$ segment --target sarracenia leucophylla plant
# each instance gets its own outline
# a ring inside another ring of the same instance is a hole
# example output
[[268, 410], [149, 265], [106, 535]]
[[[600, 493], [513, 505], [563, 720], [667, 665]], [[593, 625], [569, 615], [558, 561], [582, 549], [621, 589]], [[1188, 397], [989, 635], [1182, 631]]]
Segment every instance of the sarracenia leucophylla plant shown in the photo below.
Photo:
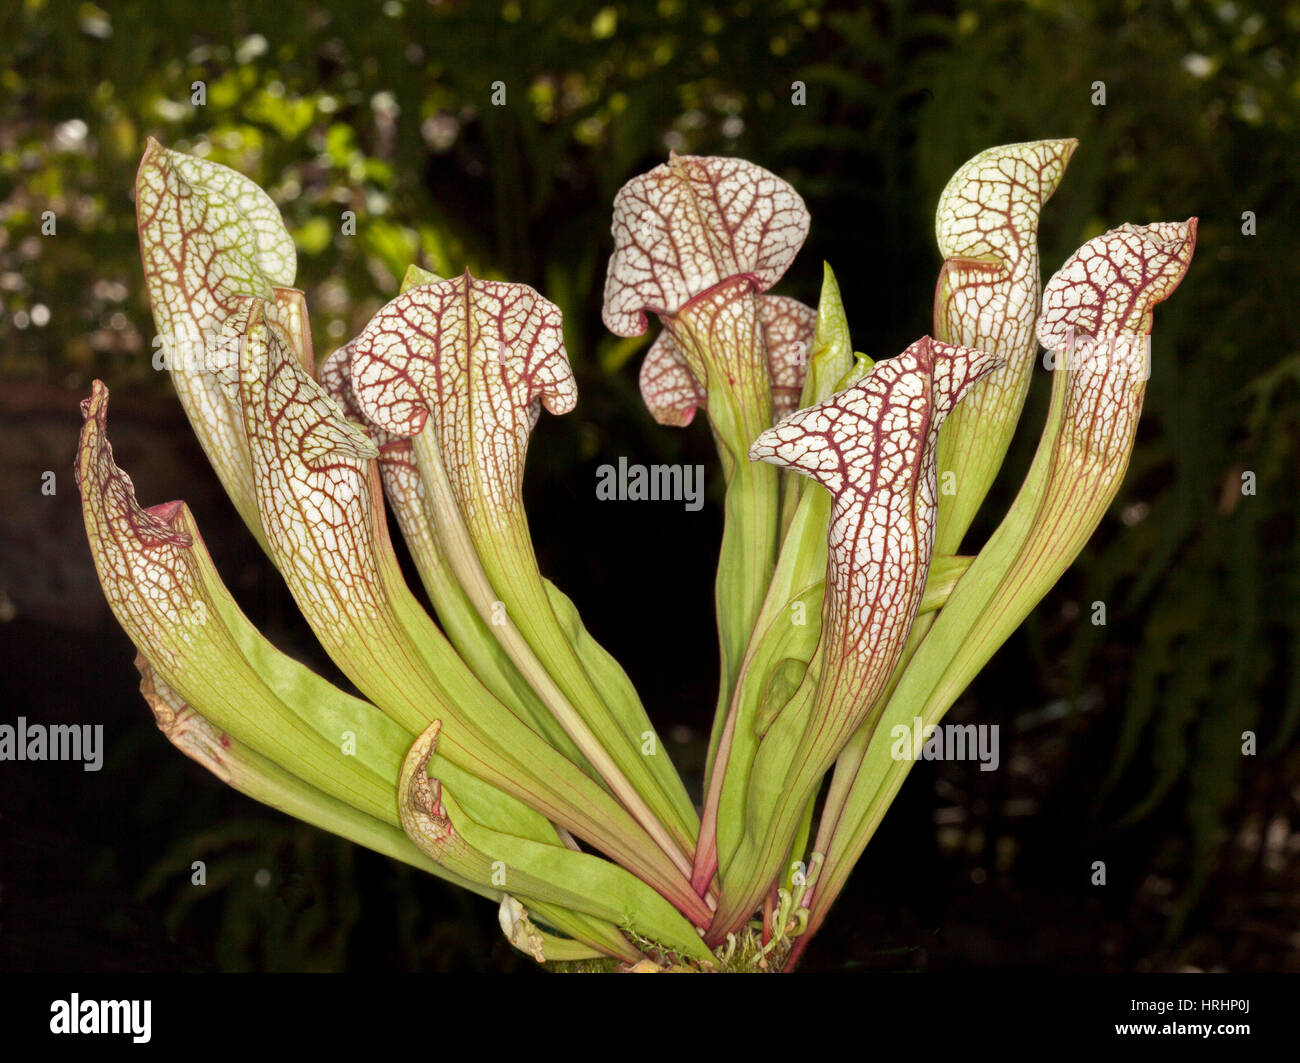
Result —
[[[361, 696], [339, 689], [266, 641], [229, 595], [183, 501], [142, 508], [107, 443], [108, 390], [98, 381], [87, 401], [76, 469], [88, 538], [109, 604], [137, 648], [142, 690], [167, 738], [225, 782], [259, 801], [494, 900], [510, 943], [541, 961], [598, 961], [628, 969], [791, 969], [819, 927], [925, 741], [955, 699], [1077, 556], [1115, 497], [1130, 459], [1147, 376], [1154, 307], [1178, 286], [1193, 256], [1197, 220], [1121, 226], [1084, 243], [1040, 289], [1037, 224], [1077, 145], [1070, 139], [992, 147], [958, 169], [937, 205], [940, 268], [930, 334], [878, 364], [853, 349], [839, 287], [827, 266], [816, 310], [772, 292], [801, 248], [811, 221], [798, 193], [775, 175], [738, 158], [677, 157], [628, 183], [616, 197], [603, 320], [621, 337], [663, 326], [641, 364], [641, 394], [658, 422], [683, 426], [705, 411], [725, 478], [725, 523], [715, 591], [722, 674], [701, 807], [691, 800], [628, 676], [587, 631], [572, 601], [539, 571], [520, 494], [528, 442], [542, 410], [563, 415], [578, 400], [556, 306], [523, 284], [410, 270], [400, 291], [355, 338], [317, 362], [292, 240], [269, 196], [239, 173], [148, 142], [136, 187], [141, 254], [164, 360], [196, 434], [242, 518], [278, 570], [320, 643]], [[1013, 503], [985, 543], [967, 535], [1019, 421], [1041, 344], [1054, 386], [1037, 453]], [[392, 511], [438, 622], [404, 582], [387, 528]]]

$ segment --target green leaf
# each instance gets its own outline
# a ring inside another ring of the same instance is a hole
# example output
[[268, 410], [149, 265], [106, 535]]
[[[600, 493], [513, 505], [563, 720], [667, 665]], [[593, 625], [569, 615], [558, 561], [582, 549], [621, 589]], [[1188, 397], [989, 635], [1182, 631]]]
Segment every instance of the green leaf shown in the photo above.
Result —
[[621, 666], [587, 631], [573, 602], [549, 580], [543, 580], [545, 589], [561, 627], [600, 696], [628, 735], [635, 736], [644, 750], [651, 741], [655, 752], [645, 756], [664, 794], [674, 803], [679, 825], [693, 836], [698, 832], [698, 815], [688, 793], [659, 738], [652, 728], [633, 685]]
[[440, 771], [429, 762], [438, 742], [440, 726], [436, 721], [413, 743], [404, 763], [398, 787], [398, 804], [404, 831], [426, 854], [443, 866], [473, 880], [495, 882], [528, 904], [531, 897], [634, 930], [637, 934], [701, 961], [713, 961], [693, 926], [666, 901], [637, 878], [612, 863], [578, 851], [495, 830], [473, 818], [455, 797], [450, 780], [429, 777], [428, 770]]
[[498, 892], [442, 869], [418, 849], [396, 825], [396, 785], [391, 783], [393, 815], [386, 820], [378, 819], [337, 798], [325, 793], [246, 745], [199, 714], [157, 674], [142, 654], [134, 662], [141, 675], [141, 692], [154, 713], [158, 728], [177, 748], [224, 783], [251, 798], [301, 820], [486, 897], [495, 898]]

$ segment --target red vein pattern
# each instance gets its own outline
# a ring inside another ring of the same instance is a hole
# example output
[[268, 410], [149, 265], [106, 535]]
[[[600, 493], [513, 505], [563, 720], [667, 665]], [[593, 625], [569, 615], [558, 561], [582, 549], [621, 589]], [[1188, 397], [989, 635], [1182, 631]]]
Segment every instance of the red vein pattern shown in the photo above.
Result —
[[329, 625], [345, 602], [351, 623], [364, 616], [371, 625], [385, 621], [387, 602], [379, 595], [382, 584], [374, 542], [371, 489], [367, 463], [377, 452], [364, 431], [347, 420], [338, 405], [305, 371], [277, 329], [256, 320], [247, 336], [241, 374], [246, 427], [252, 446], [255, 492], [272, 551], [305, 616], [318, 625]]
[[827, 675], [842, 664], [853, 685], [853, 702], [863, 715], [889, 676], [920, 603], [930, 559], [936, 502], [936, 445], [940, 424], [971, 387], [1000, 364], [986, 352], [949, 345], [924, 337], [895, 358], [879, 362], [860, 382], [820, 403], [792, 415], [761, 435], [750, 448], [750, 457], [796, 470], [828, 488], [834, 499], [828, 536], [829, 556], [823, 619], [824, 666]]
[[[1038, 334], [1045, 347], [1070, 353], [1060, 360], [1068, 376], [1057, 379], [1052, 403], [1065, 399], [1057, 434], [1048, 427], [1026, 482], [1007, 515], [969, 571], [971, 581], [959, 583], [935, 627], [914, 663], [933, 667], [907, 672], [897, 696], [926, 720], [937, 720], [1081, 552], [1121, 485], [1134, 440], [1145, 386], [1145, 357], [1134, 359], [1132, 346], [1120, 344], [1120, 358], [1110, 357], [1109, 344], [1076, 358], [1073, 348], [1079, 339], [1143, 339], [1153, 325], [1153, 307], [1174, 292], [1191, 263], [1196, 233], [1195, 218], [1187, 222], [1122, 227], [1090, 241], [1071, 256], [1045, 287]], [[871, 835], [871, 829], [845, 827], [821, 840], [827, 859], [813, 899], [809, 933], [815, 933]], [[861, 817], [861, 799], [879, 793], [880, 778], [860, 771], [851, 788]], [[931, 647], [947, 647], [957, 632], [962, 633], [957, 651], [932, 661]], [[918, 678], [931, 685], [927, 692], [908, 689], [909, 681]]]
[[457, 872], [467, 872], [473, 878], [469, 846], [455, 829], [442, 804], [442, 782], [428, 775], [429, 762], [436, 751], [442, 723], [436, 720], [416, 738], [405, 758], [398, 786], [398, 800], [399, 816], [404, 833], [431, 859]]
[[[187, 507], [179, 501], [143, 510], [137, 503], [130, 479], [115, 465], [106, 436], [107, 391], [98, 380], [83, 407], [85, 418], [76, 469], [88, 539], [102, 587], [117, 619], [158, 678], [213, 725], [231, 729], [235, 737], [281, 766], [302, 757], [294, 771], [306, 782], [384, 819], [392, 812], [368, 785], [368, 771], [301, 721], [287, 720], [280, 712], [286, 705], [258, 669], [266, 658], [247, 653], [249, 637], [270, 649], [243, 616], [221, 581]], [[223, 766], [233, 771], [237, 765], [227, 756]], [[219, 776], [237, 786], [239, 781], [218, 771]]]
[[403, 535], [412, 549], [417, 549], [414, 538], [431, 537], [431, 530], [423, 518], [424, 490], [411, 439], [396, 436], [368, 422], [355, 397], [351, 381], [351, 362], [355, 347], [355, 339], [335, 350], [321, 365], [320, 382], [325, 391], [337, 402], [347, 418], [365, 428], [378, 451], [378, 462], [385, 493], [397, 518]]
[[772, 406], [774, 423], [798, 409], [810, 358], [810, 350], [815, 336], [817, 311], [789, 297], [766, 295], [759, 298], [759, 318], [763, 332], [772, 387]]
[[808, 233], [809, 216], [802, 198], [786, 182], [758, 166], [741, 159], [671, 155], [669, 162], [629, 181], [615, 197], [612, 230], [616, 246], [608, 266], [602, 318], [612, 333], [624, 336], [641, 335], [647, 326], [646, 313], [674, 314], [694, 297], [732, 277], [746, 277], [760, 293], [772, 287], [789, 267]]
[[191, 536], [173, 526], [183, 502], [172, 502], [146, 509], [138, 504], [131, 478], [116, 465], [106, 436], [108, 388], [95, 380], [91, 396], [80, 404], [84, 420], [76, 468], [76, 480], [83, 498], [83, 514], [101, 585], [114, 614], [137, 646], [148, 647], [150, 659], [158, 666], [174, 671], [182, 666], [188, 625], [196, 621], [193, 605], [202, 598], [199, 582], [190, 565]]
[[677, 352], [671, 333], [665, 328], [659, 334], [643, 359], [639, 377], [639, 386], [644, 402], [657, 423], [672, 427], [686, 427], [693, 421], [697, 408], [705, 403], [706, 397], [704, 391], [696, 382], [690, 370]]
[[304, 292], [294, 288], [274, 287], [271, 298], [264, 303], [263, 310], [264, 319], [281, 333], [307, 375], [314, 378], [316, 374], [315, 356], [308, 310]]
[[997, 350], [1006, 359], [1013, 351], [1019, 356], [994, 374], [988, 393], [998, 381], [1015, 377], [1021, 367], [1022, 349], [1032, 340], [1039, 288], [1037, 230], [1042, 206], [1056, 190], [1078, 141], [1068, 139], [998, 146], [979, 153], [957, 170], [941, 194], [936, 216], [937, 241], [949, 275], [941, 280], [940, 288], [948, 297], [937, 315], [950, 330], [944, 341]]
[[1066, 261], [1045, 287], [1037, 337], [1045, 348], [1062, 353], [1071, 375], [1065, 417], [1066, 440], [1072, 445], [1076, 462], [1126, 465], [1149, 371], [1146, 338], [1152, 330], [1154, 307], [1171, 295], [1187, 272], [1195, 247], [1197, 219], [1185, 221], [1121, 226], [1087, 242]]
[[931, 556], [936, 506], [936, 447], [940, 424], [971, 387], [1000, 364], [991, 354], [923, 338], [896, 357], [876, 364], [859, 382], [819, 403], [799, 411], [762, 433], [750, 448], [750, 458], [793, 469], [825, 487], [832, 494], [826, 585], [817, 668], [810, 668], [795, 696], [761, 739], [750, 775], [746, 830], [740, 847], [723, 869], [723, 893], [706, 941], [716, 943], [748, 919], [786, 857], [800, 818], [823, 775], [874, 707], [897, 663], [920, 605]]
[[[447, 728], [448, 759], [517, 798], [631, 868], [689, 912], [702, 905], [682, 881], [676, 883], [666, 858], [641, 859], [628, 838], [641, 838], [630, 816], [571, 764], [498, 701], [465, 666], [405, 588], [390, 545], [376, 478], [369, 475], [374, 444], [320, 385], [307, 376], [274, 329], [258, 325], [249, 337], [241, 380], [250, 434], [254, 441], [261, 504], [275, 511], [267, 515], [268, 538], [287, 584], [331, 656], [368, 697], [403, 725], [421, 730], [436, 716]], [[350, 353], [355, 383], [360, 338], [327, 360], [322, 375], [336, 383]], [[529, 419], [527, 405], [508, 410], [507, 417]], [[443, 359], [441, 364], [447, 381], [462, 380]], [[430, 294], [427, 287], [409, 290], [408, 295]]]
[[[986, 549], [972, 566], [980, 581], [957, 589], [950, 603], [956, 623], [979, 605], [979, 616], [961, 645], [961, 668], [950, 664], [930, 696], [946, 707], [1081, 551], [1120, 488], [1135, 439], [1147, 378], [1144, 341], [1153, 326], [1153, 307], [1171, 295], [1186, 274], [1195, 248], [1196, 218], [1185, 222], [1121, 227], [1087, 242], [1066, 261], [1045, 287], [1038, 337], [1047, 348], [1067, 352], [1060, 358], [1067, 375], [1055, 383], [1053, 404], [1064, 394], [1058, 434], [1046, 433], [1025, 486]], [[1099, 347], [1078, 346], [1078, 340], [1101, 342]], [[1002, 569], [994, 580], [984, 570], [995, 571]]]
[[935, 291], [934, 332], [942, 341], [989, 351], [1004, 360], [1001, 368], [957, 410], [939, 444], [940, 467], [955, 474], [959, 491], [941, 506], [937, 550], [955, 553], [1001, 464], [1025, 400], [1037, 348], [1034, 333], [1040, 285], [1037, 233], [1041, 210], [1058, 186], [1078, 141], [1067, 139], [1003, 145], [979, 153], [957, 170], [942, 193], [936, 214], [938, 246], [945, 259]]
[[241, 296], [271, 297], [273, 286], [292, 288], [296, 271], [296, 249], [273, 201], [256, 183], [227, 167], [166, 149], [150, 138], [137, 175], [136, 205], [143, 266], [155, 315], [162, 331], [203, 332], [217, 331], [234, 312]]
[[227, 167], [167, 150], [150, 138], [136, 178], [136, 209], [143, 268], [156, 327], [171, 357], [171, 377], [199, 441], [246, 522], [257, 531], [247, 447], [234, 388], [237, 356], [231, 349], [244, 329], [237, 316], [248, 313], [247, 297], [274, 299], [274, 288], [293, 286], [297, 252], [273, 202], [255, 183]]
[[[793, 299], [782, 296], [762, 295], [757, 298], [757, 310], [771, 383], [773, 419], [777, 421], [797, 408], [809, 362], [809, 353], [816, 327], [817, 311]], [[691, 424], [697, 407], [706, 403], [706, 392], [697, 382], [677, 347], [671, 331], [665, 328], [658, 336], [643, 360], [639, 384], [644, 401], [657, 422], [664, 425], [681, 427]]]
[[382, 308], [351, 345], [351, 382], [357, 403], [366, 420], [397, 437], [417, 435], [431, 418], [451, 484], [469, 519], [474, 514], [493, 521], [516, 510], [528, 438], [542, 406], [555, 415], [569, 412], [576, 404], [576, 387], [564, 347], [559, 309], [526, 285], [476, 279], [468, 275], [411, 289]]
[[347, 419], [365, 429], [378, 452], [378, 459], [386, 492], [396, 509], [399, 503], [416, 507], [413, 512], [419, 512], [424, 493], [417, 466], [412, 441], [408, 438], [398, 437], [368, 422], [353, 392], [351, 380], [351, 362], [355, 348], [355, 339], [332, 352], [321, 365], [319, 379], [322, 387], [338, 405]]
[[333, 352], [321, 365], [319, 378], [322, 388], [333, 398], [350, 421], [361, 424], [378, 450], [378, 464], [385, 494], [402, 534], [424, 578], [443, 563], [432, 527], [424, 512], [425, 491], [411, 439], [397, 437], [367, 422], [353, 393], [351, 381], [351, 363], [355, 341], [351, 341]]
[[318, 377], [321, 387], [338, 405], [342, 413], [348, 420], [365, 428], [375, 446], [380, 447], [394, 438], [391, 434], [373, 425], [368, 424], [353, 391], [351, 383], [351, 360], [355, 347], [355, 340], [346, 343], [333, 351], [321, 364]]

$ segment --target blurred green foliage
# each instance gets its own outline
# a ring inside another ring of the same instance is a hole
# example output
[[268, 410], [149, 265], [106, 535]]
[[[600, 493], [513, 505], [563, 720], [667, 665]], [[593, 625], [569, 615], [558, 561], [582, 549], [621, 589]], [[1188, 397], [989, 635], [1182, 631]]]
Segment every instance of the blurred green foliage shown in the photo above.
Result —
[[[1137, 453], [1113, 517], [1011, 651], [1029, 655], [1041, 687], [1078, 702], [1102, 696], [1115, 731], [1112, 762], [1091, 770], [1104, 797], [1097, 816], [1121, 827], [1173, 808], [1183, 822], [1150, 855], [1179, 884], [1171, 934], [1194, 908], [1226, 837], [1259, 813], [1244, 793], [1285, 793], [1300, 777], [1293, 741], [1300, 724], [1300, 520], [1300, 340], [1291, 307], [1300, 283], [1294, 174], [1300, 172], [1300, 3], [1105, 0], [945, 3], [754, 0], [731, 3], [522, 2], [230, 3], [196, 9], [158, 0], [112, 5], [20, 0], [0, 17], [0, 373], [83, 391], [92, 375], [136, 391], [167, 386], [150, 367], [152, 329], [139, 270], [130, 189], [145, 135], [233, 166], [269, 188], [296, 237], [320, 355], [360, 329], [413, 260], [444, 275], [465, 269], [532, 283], [564, 308], [569, 350], [599, 423], [634, 408], [637, 341], [617, 341], [599, 327], [611, 197], [626, 179], [675, 151], [743, 155], [785, 175], [810, 203], [813, 235], [783, 289], [814, 302], [822, 257], [839, 273], [858, 347], [887, 356], [926, 330], [935, 267], [932, 208], [949, 173], [989, 144], [1076, 135], [1082, 144], [1044, 219], [1043, 262], [1048, 273], [1079, 243], [1115, 224], [1200, 216], [1200, 246], [1187, 282], [1157, 317], [1151, 384]], [[342, 955], [324, 927], [267, 926], [305, 966]], [[295, 830], [247, 839], [235, 823], [218, 842], [263, 867], [274, 849], [302, 844]], [[1037, 436], [1047, 381], [1038, 379], [1008, 470], [1024, 468]], [[688, 446], [639, 420], [620, 430], [640, 447]], [[1091, 601], [1108, 603], [1107, 627], [1087, 623]], [[1242, 732], [1258, 733], [1259, 755], [1241, 756]], [[344, 899], [331, 901], [343, 926], [357, 917]], [[1243, 235], [1243, 211], [1253, 211], [1258, 235]], [[41, 235], [44, 211], [55, 215], [56, 235]], [[344, 211], [356, 216], [356, 237], [343, 235]], [[233, 899], [228, 925], [251, 918]], [[1254, 473], [1255, 494], [1242, 495], [1243, 473]], [[796, 81], [807, 89], [803, 107], [791, 103]], [[307, 861], [342, 860], [332, 847]]]

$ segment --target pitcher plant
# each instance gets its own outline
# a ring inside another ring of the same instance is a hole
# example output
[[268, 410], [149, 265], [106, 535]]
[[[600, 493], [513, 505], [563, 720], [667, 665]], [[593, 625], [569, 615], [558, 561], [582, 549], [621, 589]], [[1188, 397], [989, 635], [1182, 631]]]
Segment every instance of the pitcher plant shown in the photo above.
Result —
[[[108, 603], [137, 649], [142, 692], [164, 734], [184, 753], [248, 797], [491, 899], [510, 944], [546, 965], [625, 970], [792, 970], [816, 934], [930, 734], [957, 698], [1079, 554], [1118, 493], [1132, 452], [1149, 370], [1153, 309], [1181, 283], [1195, 248], [1196, 220], [1123, 225], [1086, 242], [1041, 286], [1037, 239], [1040, 212], [1061, 181], [1077, 142], [1063, 138], [989, 148], [962, 165], [940, 196], [935, 224], [941, 258], [930, 333], [879, 363], [854, 351], [843, 296], [828, 265], [816, 309], [774, 292], [809, 234], [810, 214], [793, 186], [745, 159], [673, 155], [616, 195], [602, 319], [623, 338], [661, 326], [640, 367], [640, 391], [652, 417], [669, 427], [707, 416], [725, 481], [724, 522], [715, 588], [720, 680], [702, 795], [689, 792], [626, 672], [586, 629], [574, 603], [540, 571], [521, 494], [530, 435], [542, 413], [565, 415], [579, 400], [557, 306], [525, 284], [410, 269], [398, 294], [352, 339], [318, 359], [291, 238], [271, 198], [242, 174], [148, 141], [135, 187], [140, 248], [164, 365], [215, 473], [354, 695], [279, 650], [245, 617], [225, 586], [184, 501], [143, 507], [108, 445], [109, 390], [98, 380], [85, 402], [76, 471], [89, 543]], [[970, 532], [1019, 423], [1041, 346], [1053, 379], [1050, 406], [1029, 472], [991, 536], [972, 543]], [[391, 512], [423, 587], [423, 600], [405, 583], [388, 527]]]

